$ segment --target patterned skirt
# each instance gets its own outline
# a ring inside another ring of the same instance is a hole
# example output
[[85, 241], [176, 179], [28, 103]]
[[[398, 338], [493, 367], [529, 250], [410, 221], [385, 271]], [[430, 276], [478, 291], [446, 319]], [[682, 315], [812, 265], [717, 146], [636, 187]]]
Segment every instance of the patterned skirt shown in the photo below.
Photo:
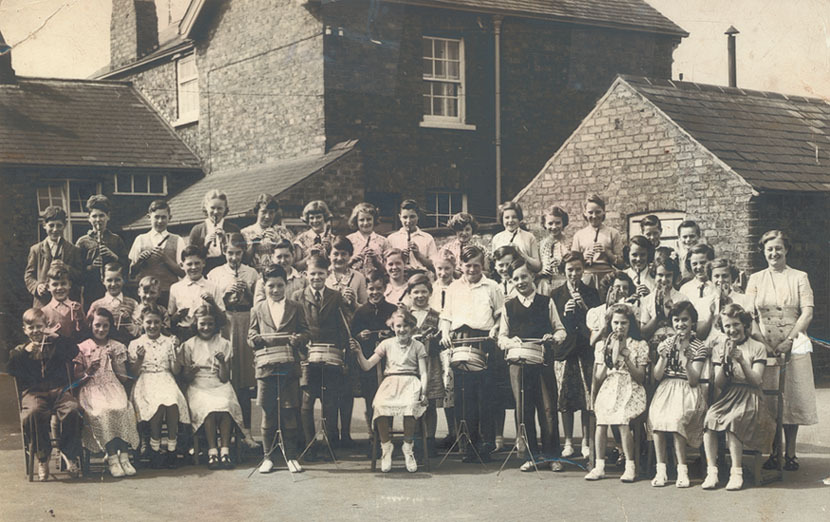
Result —
[[644, 387], [635, 382], [627, 371], [610, 370], [602, 383], [597, 393], [594, 408], [597, 425], [626, 425], [645, 411], [646, 405], [646, 395]]
[[575, 355], [563, 361], [554, 361], [554, 368], [558, 392], [557, 403], [559, 411], [565, 413], [592, 409], [591, 400], [591, 373], [593, 364], [588, 360]]

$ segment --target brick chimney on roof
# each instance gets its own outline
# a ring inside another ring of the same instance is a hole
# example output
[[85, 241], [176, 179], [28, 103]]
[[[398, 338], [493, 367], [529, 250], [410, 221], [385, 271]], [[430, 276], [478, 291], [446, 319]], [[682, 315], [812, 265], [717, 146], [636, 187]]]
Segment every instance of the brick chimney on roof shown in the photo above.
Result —
[[112, 5], [111, 28], [110, 32], [111, 40], [111, 58], [110, 67], [114, 69], [134, 62], [158, 48], [158, 19], [154, 0], [113, 0]]
[[5, 84], [14, 83], [16, 80], [16, 75], [11, 63], [11, 47], [7, 45], [3, 37], [2, 33], [0, 33], [0, 84]]

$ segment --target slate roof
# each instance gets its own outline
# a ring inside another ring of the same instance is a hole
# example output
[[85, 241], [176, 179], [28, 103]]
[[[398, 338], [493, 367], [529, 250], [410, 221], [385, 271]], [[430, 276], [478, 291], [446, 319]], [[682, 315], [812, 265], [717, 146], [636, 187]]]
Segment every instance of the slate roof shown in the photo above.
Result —
[[621, 79], [655, 105], [677, 124], [759, 191], [830, 191], [830, 103], [821, 99], [686, 82], [621, 75]]
[[[193, 224], [205, 220], [201, 205], [204, 196], [210, 189], [219, 189], [226, 193], [230, 210], [227, 217], [232, 219], [249, 215], [254, 201], [258, 195], [264, 192], [277, 196], [330, 165], [353, 150], [358, 141], [352, 140], [335, 145], [327, 153], [299, 158], [274, 162], [218, 172], [204, 177], [169, 200], [172, 213], [170, 225]], [[124, 228], [133, 230], [149, 228], [146, 218], [141, 218]]]
[[199, 159], [129, 83], [80, 80], [63, 80], [18, 77], [15, 83], [0, 85], [0, 164], [115, 167], [201, 170]]
[[489, 12], [508, 15], [550, 19], [561, 21], [616, 27], [629, 28], [643, 31], [661, 33], [686, 37], [688, 33], [643, 0], [391, 0], [392, 2], [484, 12]]

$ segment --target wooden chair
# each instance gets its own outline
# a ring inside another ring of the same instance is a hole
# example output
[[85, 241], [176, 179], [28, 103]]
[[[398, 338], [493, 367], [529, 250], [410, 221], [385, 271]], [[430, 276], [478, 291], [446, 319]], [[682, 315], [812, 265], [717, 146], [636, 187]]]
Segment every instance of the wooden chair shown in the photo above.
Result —
[[[429, 454], [427, 444], [427, 429], [425, 415], [423, 415], [419, 418], [422, 443], [424, 469], [430, 472], [430, 467]], [[373, 422], [372, 431], [371, 468], [372, 473], [377, 471], [377, 465], [379, 441], [379, 433], [377, 427], [376, 422]], [[391, 442], [402, 441], [404, 434], [402, 430], [394, 430], [390, 427]], [[376, 366], [377, 369], [378, 385], [379, 387], [383, 379], [383, 371], [382, 367], [384, 360]]]

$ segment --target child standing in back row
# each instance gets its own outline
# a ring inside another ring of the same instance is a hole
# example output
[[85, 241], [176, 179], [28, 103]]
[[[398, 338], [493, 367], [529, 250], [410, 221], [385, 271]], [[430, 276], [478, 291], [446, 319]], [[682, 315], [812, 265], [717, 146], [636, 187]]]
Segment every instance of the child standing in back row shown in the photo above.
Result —
[[541, 278], [539, 287], [537, 289], [542, 295], [550, 295], [551, 291], [565, 283], [565, 276], [559, 272], [559, 266], [564, 255], [568, 252], [569, 248], [565, 241], [564, 230], [569, 222], [569, 214], [559, 206], [553, 206], [546, 210], [541, 217], [542, 226], [548, 233], [541, 241], [539, 246], [542, 268], [540, 274]]
[[408, 199], [401, 202], [399, 217], [402, 227], [387, 237], [390, 247], [399, 249], [404, 253], [404, 257], [407, 277], [415, 271], [433, 271], [432, 259], [437, 253], [437, 248], [433, 237], [419, 228], [420, 207], [414, 200]]
[[167, 229], [171, 214], [170, 208], [167, 202], [163, 200], [155, 200], [150, 204], [148, 212], [151, 228], [149, 232], [139, 235], [135, 240], [129, 253], [131, 263], [130, 270], [130, 275], [138, 279], [148, 276], [155, 277], [159, 282], [160, 288], [159, 303], [163, 306], [167, 306], [170, 287], [186, 274], [178, 264], [186, 244], [180, 236], [170, 233]]

